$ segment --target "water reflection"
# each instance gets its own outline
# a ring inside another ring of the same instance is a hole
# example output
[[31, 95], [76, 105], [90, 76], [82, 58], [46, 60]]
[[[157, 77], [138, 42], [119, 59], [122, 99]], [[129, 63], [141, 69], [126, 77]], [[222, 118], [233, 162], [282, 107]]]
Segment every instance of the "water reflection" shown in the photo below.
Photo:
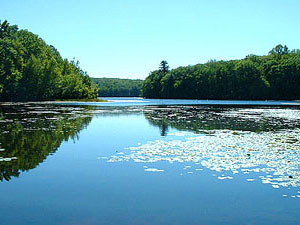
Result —
[[[125, 149], [122, 153], [111, 157], [107, 162], [132, 161], [138, 163], [154, 163], [162, 161], [181, 163], [194, 163], [193, 167], [183, 168], [190, 174], [206, 168], [219, 173], [217, 178], [221, 180], [232, 179], [235, 174], [256, 174], [246, 180], [250, 182], [258, 179], [265, 184], [271, 184], [273, 188], [286, 187], [300, 187], [300, 110], [296, 108], [276, 108], [262, 107], [256, 108], [224, 107], [186, 106], [154, 107], [149, 106], [143, 109], [145, 117], [151, 125], [159, 127], [162, 136], [166, 136], [170, 127], [178, 130], [168, 134], [168, 139], [159, 139]], [[145, 165], [144, 170], [154, 172], [164, 172], [161, 168], [149, 168]]]
[[60, 107], [48, 105], [26, 105], [22, 104], [18, 105], [0, 106], [0, 180], [9, 180], [13, 177], [18, 177], [20, 173], [34, 168], [46, 159], [48, 155], [56, 151], [63, 141], [66, 141], [70, 138], [74, 140], [79, 138], [79, 134], [82, 129], [86, 128], [92, 119], [91, 114], [87, 113], [88, 108], [76, 107]]
[[159, 127], [162, 136], [166, 136], [169, 126], [180, 130], [191, 131], [197, 133], [212, 130], [220, 130], [225, 129], [257, 132], [268, 131], [275, 131], [285, 129], [291, 129], [300, 128], [300, 116], [298, 108], [271, 108], [267, 107], [253, 108], [230, 107], [196, 106], [171, 106], [167, 107], [147, 107], [144, 111], [145, 118], [153, 125]]

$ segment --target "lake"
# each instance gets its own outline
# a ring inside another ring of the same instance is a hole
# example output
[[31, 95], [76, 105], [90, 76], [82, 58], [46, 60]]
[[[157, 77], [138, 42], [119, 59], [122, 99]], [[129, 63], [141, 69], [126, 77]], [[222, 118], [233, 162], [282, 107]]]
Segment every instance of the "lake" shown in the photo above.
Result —
[[0, 105], [0, 225], [69, 224], [141, 225], [152, 224], [172, 225], [181, 224], [187, 225], [202, 224], [300, 224], [300, 103], [291, 101], [221, 101], [199, 100], [147, 100], [139, 98], [106, 98], [110, 102], [100, 103], [5, 103]]

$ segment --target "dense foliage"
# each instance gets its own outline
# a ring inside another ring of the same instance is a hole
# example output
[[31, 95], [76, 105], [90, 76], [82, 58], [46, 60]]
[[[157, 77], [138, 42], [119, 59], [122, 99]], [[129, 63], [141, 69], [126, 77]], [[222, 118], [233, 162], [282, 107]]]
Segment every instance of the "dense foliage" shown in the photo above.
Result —
[[159, 70], [151, 72], [142, 85], [142, 96], [149, 98], [166, 98], [211, 99], [222, 99], [251, 100], [268, 99], [272, 100], [279, 99], [287, 100], [300, 99], [300, 50], [289, 51], [286, 46], [278, 45], [265, 56], [250, 55], [241, 60], [221, 61], [210, 61], [204, 64], [198, 64], [193, 66], [181, 67], [169, 71], [165, 64], [165, 60], [161, 64]]
[[140, 96], [140, 92], [142, 83], [144, 81], [140, 80], [127, 79], [109, 78], [92, 78], [92, 80], [96, 83], [98, 88], [99, 88], [99, 96], [103, 96], [104, 97], [108, 96], [121, 97], [135, 97]]
[[77, 99], [84, 98], [91, 99], [97, 97], [97, 89], [93, 84], [88, 75], [80, 69], [78, 62], [73, 61], [69, 62], [67, 59], [63, 59], [57, 50], [52, 46], [47, 44], [40, 38], [36, 35], [26, 30], [19, 30], [17, 26], [10, 26], [5, 20], [2, 24], [0, 21], [0, 101], [15, 101], [38, 100], [69, 99]]

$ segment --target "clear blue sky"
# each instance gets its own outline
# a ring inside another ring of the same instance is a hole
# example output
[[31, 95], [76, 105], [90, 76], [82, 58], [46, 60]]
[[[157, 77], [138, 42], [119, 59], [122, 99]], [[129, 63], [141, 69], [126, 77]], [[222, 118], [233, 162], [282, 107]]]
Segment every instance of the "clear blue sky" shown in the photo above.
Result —
[[72, 59], [74, 57], [80, 61], [81, 68], [93, 77], [145, 78], [149, 73], [157, 68], [161, 60], [167, 60], [171, 68], [200, 63], [204, 63], [211, 59], [224, 60], [244, 58], [248, 54], [264, 55], [277, 44], [285, 44], [291, 49], [300, 48], [300, 0], [177, 0], [39, 0], [0, 0], [0, 20], [7, 19], [10, 24], [17, 24], [20, 28], [29, 30], [43, 38], [47, 43], [55, 46], [64, 58]]

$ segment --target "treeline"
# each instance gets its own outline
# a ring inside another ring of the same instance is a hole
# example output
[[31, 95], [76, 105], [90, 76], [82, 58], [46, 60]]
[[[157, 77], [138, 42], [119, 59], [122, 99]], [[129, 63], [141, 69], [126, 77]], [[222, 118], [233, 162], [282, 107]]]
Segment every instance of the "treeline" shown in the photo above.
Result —
[[97, 97], [98, 92], [87, 73], [81, 70], [78, 62], [63, 59], [58, 51], [52, 46], [47, 44], [40, 38], [36, 35], [26, 30], [19, 30], [16, 25], [12, 26], [5, 20], [2, 24], [0, 20], [0, 101], [24, 101], [64, 99], [91, 99]]
[[92, 78], [93, 82], [95, 82], [97, 86], [99, 89], [99, 96], [102, 97], [106, 97], [110, 96], [117, 97], [135, 97], [140, 96], [141, 86], [143, 81], [141, 80], [135, 79], [137, 80], [129, 79], [109, 78]]
[[219, 61], [210, 61], [204, 64], [199, 64], [192, 66], [180, 67], [169, 71], [166, 61], [162, 61], [159, 69], [150, 73], [142, 85], [142, 96], [148, 98], [170, 98], [195, 99], [248, 100], [291, 100], [300, 99], [300, 50], [296, 50], [290, 51], [286, 46], [278, 45], [270, 51], [268, 55], [264, 56], [249, 55], [245, 58], [241, 60]]

